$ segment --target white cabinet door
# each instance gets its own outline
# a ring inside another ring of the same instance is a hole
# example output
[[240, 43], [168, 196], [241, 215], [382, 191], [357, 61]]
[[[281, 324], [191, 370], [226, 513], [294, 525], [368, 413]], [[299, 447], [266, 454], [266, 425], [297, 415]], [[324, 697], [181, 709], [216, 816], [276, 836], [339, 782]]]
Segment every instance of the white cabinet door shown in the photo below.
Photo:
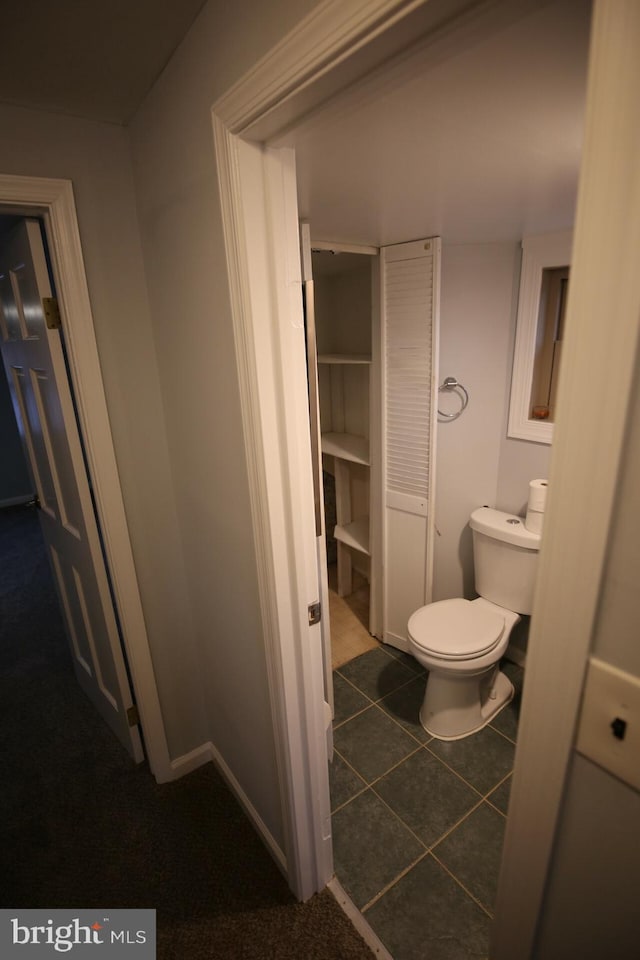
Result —
[[2, 356], [34, 486], [39, 503], [39, 516], [65, 621], [75, 672], [81, 686], [137, 763], [144, 757], [138, 725], [126, 715], [133, 702], [102, 552], [66, 368], [60, 330], [46, 328], [42, 299], [52, 295], [39, 222], [27, 219], [3, 239], [0, 249], [0, 329]]
[[411, 613], [432, 599], [433, 559], [436, 401], [437, 379], [437, 342], [439, 310], [440, 238], [433, 238], [385, 247], [381, 249], [381, 311], [383, 386], [383, 597], [384, 639], [403, 650], [407, 648], [407, 623]]

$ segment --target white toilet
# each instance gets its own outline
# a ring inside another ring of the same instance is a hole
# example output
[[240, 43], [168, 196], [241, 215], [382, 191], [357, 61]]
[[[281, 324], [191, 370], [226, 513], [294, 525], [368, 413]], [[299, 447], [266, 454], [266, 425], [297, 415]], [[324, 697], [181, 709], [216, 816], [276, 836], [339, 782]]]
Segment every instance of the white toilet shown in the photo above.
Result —
[[477, 600], [454, 599], [435, 602], [414, 611], [408, 622], [410, 652], [429, 672], [424, 700], [420, 712], [421, 724], [430, 735], [443, 740], [458, 740], [483, 728], [513, 697], [513, 685], [499, 669], [499, 662], [507, 647], [510, 633], [522, 614], [531, 614], [541, 534], [527, 530], [521, 518], [482, 506], [472, 512], [470, 522], [472, 531], [476, 589], [480, 596]]

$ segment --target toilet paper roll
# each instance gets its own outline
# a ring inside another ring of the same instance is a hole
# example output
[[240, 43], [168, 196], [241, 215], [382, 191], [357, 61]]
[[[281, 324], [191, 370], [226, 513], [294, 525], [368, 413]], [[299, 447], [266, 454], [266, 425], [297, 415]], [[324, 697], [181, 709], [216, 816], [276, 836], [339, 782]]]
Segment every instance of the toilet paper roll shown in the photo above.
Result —
[[526, 529], [533, 533], [541, 534], [546, 503], [547, 485], [547, 481], [543, 479], [538, 479], [530, 482], [529, 487], [529, 495], [527, 509], [525, 519], [525, 525]]
[[544, 516], [544, 512], [528, 509], [525, 518], [525, 527], [532, 533], [541, 534]]
[[544, 512], [546, 503], [547, 489], [547, 479], [537, 479], [531, 481], [529, 485], [529, 492], [527, 509], [540, 512]]

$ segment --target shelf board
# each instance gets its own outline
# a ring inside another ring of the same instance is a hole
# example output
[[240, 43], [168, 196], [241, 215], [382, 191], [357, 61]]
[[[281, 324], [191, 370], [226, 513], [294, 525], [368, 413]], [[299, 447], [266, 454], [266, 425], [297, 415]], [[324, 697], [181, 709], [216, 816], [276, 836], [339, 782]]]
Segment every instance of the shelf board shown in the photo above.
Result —
[[334, 532], [336, 540], [369, 556], [369, 517], [363, 517], [343, 526], [336, 525]]
[[371, 364], [371, 357], [367, 355], [347, 354], [322, 354], [317, 357], [317, 363], [328, 364]]
[[321, 438], [321, 448], [323, 453], [332, 455], [336, 457], [369, 466], [369, 444], [367, 439], [363, 437], [344, 433], [324, 433]]

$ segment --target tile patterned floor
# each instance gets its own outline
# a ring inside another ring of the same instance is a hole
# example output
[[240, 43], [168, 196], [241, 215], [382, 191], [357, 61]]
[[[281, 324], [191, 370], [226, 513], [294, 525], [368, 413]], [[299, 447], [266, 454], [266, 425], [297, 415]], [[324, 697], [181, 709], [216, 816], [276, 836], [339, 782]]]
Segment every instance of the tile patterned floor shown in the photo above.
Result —
[[339, 881], [396, 960], [477, 960], [488, 956], [488, 940], [501, 853], [514, 753], [523, 671], [511, 663], [502, 664], [517, 689], [515, 698], [487, 728], [461, 741], [445, 742], [432, 739], [419, 724], [418, 711], [424, 692], [426, 673], [414, 659], [390, 647], [375, 643], [376, 647], [334, 670], [335, 721], [334, 726], [335, 753], [330, 772], [335, 871]]

